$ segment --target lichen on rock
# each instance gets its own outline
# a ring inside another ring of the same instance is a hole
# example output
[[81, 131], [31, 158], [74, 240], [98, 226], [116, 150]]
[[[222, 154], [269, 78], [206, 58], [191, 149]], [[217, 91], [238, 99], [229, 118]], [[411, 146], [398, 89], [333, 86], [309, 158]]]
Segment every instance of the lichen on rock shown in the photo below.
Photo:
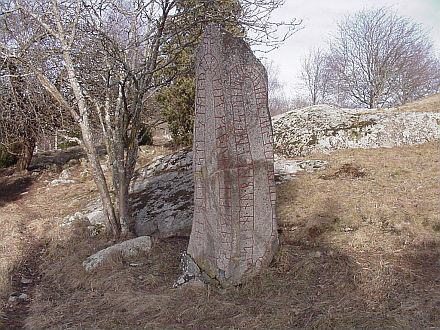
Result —
[[417, 144], [435, 140], [440, 138], [440, 114], [432, 112], [402, 112], [390, 110], [376, 110], [336, 108], [328, 105], [316, 105], [302, 109], [296, 109], [274, 117], [273, 122], [275, 151], [279, 154], [289, 157], [304, 156], [319, 152], [328, 153], [337, 149], [356, 148], [375, 148]]

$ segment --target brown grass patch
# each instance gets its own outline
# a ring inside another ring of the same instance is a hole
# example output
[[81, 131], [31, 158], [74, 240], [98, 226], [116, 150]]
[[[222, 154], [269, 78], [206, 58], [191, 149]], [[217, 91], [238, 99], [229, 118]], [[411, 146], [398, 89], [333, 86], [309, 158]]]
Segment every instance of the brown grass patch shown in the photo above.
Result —
[[429, 96], [416, 101], [405, 104], [396, 108], [396, 111], [413, 112], [413, 111], [420, 112], [440, 112], [440, 94], [435, 94], [430, 96]]
[[[84, 229], [74, 228], [72, 233], [58, 227], [66, 217], [82, 209], [91, 201], [97, 198], [97, 191], [90, 174], [82, 178], [80, 174], [85, 168], [79, 164], [68, 168], [78, 183], [66, 185], [48, 186], [49, 182], [58, 177], [62, 169], [63, 162], [67, 162], [73, 158], [77, 159], [82, 156], [78, 148], [72, 148], [63, 152], [45, 153], [36, 157], [34, 166], [39, 172], [12, 175], [12, 170], [4, 170], [0, 175], [0, 225], [2, 229], [0, 233], [0, 329], [5, 325], [5, 314], [10, 311], [18, 317], [27, 318], [28, 306], [18, 306], [12, 305], [7, 302], [9, 296], [14, 290], [21, 292], [27, 288], [20, 288], [20, 280], [23, 273], [34, 272], [34, 283], [38, 281], [39, 272], [35, 268], [35, 260], [40, 253], [50, 253], [45, 249], [59, 248], [57, 258], [63, 260], [63, 251], [68, 245], [65, 240], [69, 241], [71, 236], [78, 242], [77, 230], [84, 233]], [[147, 162], [157, 155], [169, 153], [169, 150], [160, 146], [155, 146], [147, 148], [143, 147], [141, 154], [142, 161]], [[57, 171], [45, 170], [44, 166], [52, 162], [58, 164]], [[54, 268], [66, 275], [66, 281], [71, 277], [64, 267]], [[100, 245], [89, 237], [89, 243], [95, 248]], [[7, 323], [7, 326], [21, 326], [22, 323]], [[72, 254], [77, 258], [77, 247], [73, 247]], [[33, 292], [24, 291], [33, 299]]]
[[[202, 328], [221, 327], [248, 328], [327, 327], [341, 328], [434, 327], [440, 325], [440, 233], [438, 229], [440, 209], [440, 181], [439, 143], [431, 143], [417, 146], [387, 149], [361, 150], [342, 150], [330, 155], [322, 155], [318, 157], [329, 161], [330, 166], [324, 172], [304, 173], [295, 180], [281, 185], [278, 190], [278, 214], [281, 238], [281, 247], [270, 267], [257, 277], [239, 287], [221, 293], [211, 288], [187, 287], [172, 289], [172, 284], [180, 273], [179, 254], [186, 249], [187, 239], [158, 240], [152, 252], [126, 263], [117, 258], [104, 268], [89, 274], [82, 269], [81, 263], [90, 254], [112, 243], [104, 237], [91, 238], [84, 228], [79, 227], [69, 230], [58, 230], [56, 217], [52, 219], [52, 230], [45, 236], [47, 245], [39, 269], [41, 280], [34, 292], [29, 314], [25, 320], [25, 326], [43, 328], [139, 328], [190, 327]], [[354, 168], [366, 174], [359, 176], [350, 168]], [[69, 198], [64, 198], [62, 207], [69, 204]], [[327, 180], [322, 180], [321, 175], [329, 176]]]

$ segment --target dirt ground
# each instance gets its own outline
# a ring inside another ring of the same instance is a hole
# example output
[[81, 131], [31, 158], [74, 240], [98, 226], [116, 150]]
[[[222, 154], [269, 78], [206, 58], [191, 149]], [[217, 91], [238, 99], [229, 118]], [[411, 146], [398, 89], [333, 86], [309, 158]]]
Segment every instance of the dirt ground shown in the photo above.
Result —
[[[22, 327], [31, 328], [75, 328], [232, 327], [237, 328], [338, 327], [440, 327], [440, 143], [428, 143], [423, 145], [388, 149], [356, 150], [342, 150], [329, 155], [315, 155], [310, 159], [324, 159], [330, 162], [327, 169], [311, 173], [304, 173], [295, 180], [278, 186], [278, 207], [281, 247], [271, 266], [260, 275], [239, 287], [220, 292], [214, 288], [186, 287], [173, 289], [172, 285], [180, 273], [178, 258], [187, 245], [187, 238], [175, 238], [156, 242], [153, 251], [127, 263], [116, 258], [106, 267], [89, 274], [84, 271], [81, 264], [88, 255], [114, 242], [103, 236], [91, 237], [86, 228], [78, 227], [67, 229], [59, 226], [65, 217], [80, 209], [97, 195], [91, 177], [86, 177], [71, 185], [51, 187], [45, 181], [58, 177], [57, 173], [42, 170], [38, 175], [0, 176], [0, 299], [0, 328]], [[12, 292], [26, 292], [30, 300], [22, 303], [7, 303]], [[146, 162], [157, 154], [169, 152], [163, 149], [146, 151], [142, 160]], [[78, 178], [83, 168], [78, 163], [70, 169]], [[21, 284], [21, 277], [33, 279], [31, 284]]]

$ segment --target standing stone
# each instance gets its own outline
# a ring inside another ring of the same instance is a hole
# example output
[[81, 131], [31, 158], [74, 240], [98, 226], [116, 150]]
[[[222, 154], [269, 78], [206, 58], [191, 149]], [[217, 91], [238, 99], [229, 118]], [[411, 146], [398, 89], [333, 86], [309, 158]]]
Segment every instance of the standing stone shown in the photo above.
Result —
[[195, 186], [194, 219], [187, 255], [188, 259], [199, 267], [201, 276], [225, 286], [238, 284], [244, 279], [255, 274], [270, 263], [278, 246], [278, 239], [275, 212], [275, 202], [276, 196], [274, 176], [274, 162], [272, 129], [268, 107], [267, 73], [264, 67], [252, 52], [248, 44], [240, 38], [234, 37], [215, 24], [211, 24], [206, 27], [202, 41], [198, 48], [196, 56], [196, 104], [193, 165]]

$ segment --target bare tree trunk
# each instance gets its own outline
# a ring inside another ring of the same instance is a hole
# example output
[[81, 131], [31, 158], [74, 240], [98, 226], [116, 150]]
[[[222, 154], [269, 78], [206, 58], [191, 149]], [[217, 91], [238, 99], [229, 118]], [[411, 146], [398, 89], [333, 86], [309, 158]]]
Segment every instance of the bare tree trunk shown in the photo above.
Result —
[[31, 140], [27, 140], [22, 143], [21, 145], [21, 149], [18, 161], [16, 166], [19, 171], [24, 171], [28, 169], [30, 165], [35, 148], [36, 144], [34, 140], [32, 138]]
[[126, 181], [125, 174], [120, 176], [119, 188], [118, 205], [119, 218], [121, 225], [121, 231], [122, 235], [127, 236], [134, 231], [130, 209], [129, 198], [129, 186]]
[[377, 108], [377, 100], [378, 98], [373, 91], [370, 91], [369, 103], [369, 107], [370, 109]]
[[80, 125], [81, 129], [86, 153], [92, 167], [93, 173], [94, 173], [93, 177], [96, 185], [98, 189], [103, 206], [103, 211], [105, 216], [108, 220], [112, 233], [115, 237], [119, 237], [121, 232], [121, 228], [115, 214], [115, 212], [106, 180], [99, 161], [99, 157], [96, 149], [92, 142], [90, 128], [89, 130], [88, 119], [86, 122]]

